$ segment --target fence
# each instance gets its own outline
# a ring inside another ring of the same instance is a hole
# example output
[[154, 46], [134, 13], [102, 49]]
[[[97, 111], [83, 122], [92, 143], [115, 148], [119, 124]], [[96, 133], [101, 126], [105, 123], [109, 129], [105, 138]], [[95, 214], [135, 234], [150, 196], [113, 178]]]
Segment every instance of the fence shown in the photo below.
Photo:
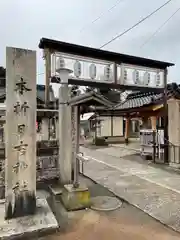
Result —
[[140, 141], [141, 151], [141, 155], [146, 156], [151, 156], [154, 162], [155, 162], [157, 158], [159, 159], [163, 159], [165, 142], [164, 139], [164, 130], [159, 130], [155, 131], [150, 129], [142, 129], [144, 130], [140, 130]]
[[140, 139], [141, 151], [141, 155], [145, 156], [147, 155], [151, 157], [154, 162], [164, 162], [164, 151], [165, 147], [168, 147], [169, 155], [169, 162], [174, 163], [179, 163], [180, 161], [180, 146], [178, 145], [172, 144], [169, 140], [164, 138], [164, 130], [158, 130], [144, 129], [140, 131]]
[[169, 142], [169, 161], [173, 164], [179, 163], [180, 161], [180, 146], [176, 145], [173, 144]]

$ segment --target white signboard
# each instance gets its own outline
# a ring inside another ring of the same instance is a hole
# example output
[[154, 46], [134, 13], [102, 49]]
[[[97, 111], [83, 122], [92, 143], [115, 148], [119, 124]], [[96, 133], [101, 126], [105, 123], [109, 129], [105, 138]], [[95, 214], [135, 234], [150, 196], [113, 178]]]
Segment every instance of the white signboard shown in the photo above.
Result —
[[147, 68], [139, 66], [125, 65], [123, 64], [118, 66], [118, 83], [124, 85], [134, 85], [144, 87], [148, 87], [163, 88], [164, 86], [164, 70], [161, 69]]
[[60, 53], [52, 54], [52, 76], [57, 76], [59, 71], [58, 70], [61, 66], [60, 66], [63, 61], [63, 67], [68, 68], [72, 70], [72, 74], [70, 76], [71, 79], [81, 80], [84, 81], [88, 81], [111, 84], [115, 82], [115, 76], [117, 80], [117, 84], [147, 87], [159, 88], [163, 88], [164, 84], [164, 71], [159, 69], [150, 68], [142, 67], [143, 66], [127, 65], [123, 64], [119, 65], [114, 62], [106, 61], [84, 57], [77, 56], [69, 54]]

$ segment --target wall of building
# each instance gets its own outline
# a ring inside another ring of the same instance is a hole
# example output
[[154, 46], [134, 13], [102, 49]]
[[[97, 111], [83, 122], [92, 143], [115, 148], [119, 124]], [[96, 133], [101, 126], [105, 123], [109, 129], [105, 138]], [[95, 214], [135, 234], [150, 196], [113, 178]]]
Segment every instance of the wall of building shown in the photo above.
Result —
[[103, 137], [113, 137], [122, 136], [124, 135], [123, 118], [124, 117], [117, 117], [111, 116], [113, 117], [100, 117], [99, 119], [101, 120], [100, 129], [100, 136]]
[[140, 124], [139, 119], [132, 119], [130, 120], [129, 133], [129, 138], [139, 138], [140, 130]]
[[168, 130], [169, 140], [168, 138], [169, 144], [169, 161], [171, 166], [174, 167], [180, 168], [180, 100], [175, 99], [172, 99], [168, 100]]

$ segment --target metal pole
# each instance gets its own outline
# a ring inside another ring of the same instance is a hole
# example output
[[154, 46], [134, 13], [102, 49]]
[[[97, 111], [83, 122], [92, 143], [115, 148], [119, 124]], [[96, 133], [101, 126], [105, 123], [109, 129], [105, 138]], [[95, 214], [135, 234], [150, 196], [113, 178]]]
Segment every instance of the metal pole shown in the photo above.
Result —
[[153, 163], [157, 162], [156, 161], [156, 130], [153, 130]]
[[168, 133], [168, 111], [167, 96], [168, 98], [167, 93], [167, 73], [168, 75], [167, 67], [164, 72], [164, 142], [165, 146], [164, 149], [164, 163], [168, 163], [169, 162], [168, 155], [168, 144], [169, 146], [168, 141], [169, 143], [168, 138], [169, 138]]
[[114, 118], [113, 117], [112, 112], [111, 115], [111, 135], [113, 138], [113, 127], [114, 129], [113, 122]]
[[95, 107], [95, 144], [97, 140], [97, 118], [96, 105]]

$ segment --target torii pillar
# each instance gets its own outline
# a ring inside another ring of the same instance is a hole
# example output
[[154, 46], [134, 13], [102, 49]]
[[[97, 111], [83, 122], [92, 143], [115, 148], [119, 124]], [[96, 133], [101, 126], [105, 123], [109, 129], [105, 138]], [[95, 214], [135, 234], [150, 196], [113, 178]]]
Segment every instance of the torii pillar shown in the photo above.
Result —
[[68, 81], [69, 75], [72, 71], [71, 70], [66, 68], [61, 67], [56, 71], [60, 74], [61, 84], [59, 90], [59, 125], [58, 123], [59, 131], [59, 166], [60, 180], [61, 184], [68, 184], [72, 183], [72, 150], [71, 123], [71, 107], [68, 102], [69, 102], [70, 98], [70, 89], [68, 86]]
[[130, 122], [130, 118], [128, 115], [125, 120], [125, 144], [127, 144], [128, 146], [129, 140], [129, 138], [128, 140], [129, 136], [129, 132]]

